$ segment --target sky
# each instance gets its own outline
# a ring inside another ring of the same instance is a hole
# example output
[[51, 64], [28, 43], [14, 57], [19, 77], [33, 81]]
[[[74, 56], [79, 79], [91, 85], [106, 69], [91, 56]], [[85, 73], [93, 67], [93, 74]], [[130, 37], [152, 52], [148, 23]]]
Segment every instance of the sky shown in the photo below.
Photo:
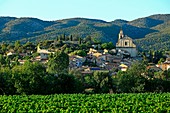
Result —
[[50, 21], [63, 19], [70, 18], [79, 17], [84, 18], [99, 19], [107, 21], [113, 21], [116, 19], [122, 19], [130, 21], [139, 18], [149, 16], [155, 14], [170, 14], [170, 0], [0, 0], [0, 16], [22, 17], [33, 17], [38, 18], [44, 20], [48, 20]]

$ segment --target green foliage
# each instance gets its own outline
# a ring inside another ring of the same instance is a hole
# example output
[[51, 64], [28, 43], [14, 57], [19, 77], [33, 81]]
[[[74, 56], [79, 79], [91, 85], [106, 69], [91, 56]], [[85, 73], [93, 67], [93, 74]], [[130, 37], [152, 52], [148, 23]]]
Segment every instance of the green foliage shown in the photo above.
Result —
[[[100, 20], [82, 18], [62, 19], [64, 20], [52, 21], [48, 22], [33, 18], [21, 18], [5, 17], [1, 17], [0, 19], [1, 23], [0, 28], [0, 42], [6, 41], [9, 42], [19, 40], [23, 43], [26, 43], [27, 41], [34, 42], [39, 42], [45, 40], [56, 40], [56, 38], [63, 41], [68, 40], [68, 35], [71, 41], [74, 40], [78, 41], [78, 37], [84, 38], [88, 43], [94, 43], [96, 40], [104, 42], [112, 42], [115, 44], [117, 40], [117, 36], [119, 31], [120, 31], [121, 26], [124, 31], [125, 34], [134, 39], [140, 39], [135, 41], [140, 50], [158, 49], [165, 49], [169, 49], [169, 45], [170, 45], [168, 40], [169, 36], [169, 23], [170, 25], [169, 18], [170, 15], [163, 14], [165, 15], [153, 15], [148, 17], [142, 18], [137, 19], [129, 22], [124, 20], [116, 20], [111, 22], [107, 22]], [[164, 46], [161, 48], [161, 44], [162, 45]], [[59, 35], [60, 39], [56, 37], [58, 37]], [[87, 36], [87, 41], [86, 39]]]
[[170, 85], [169, 77], [168, 74], [170, 74], [166, 71], [162, 72], [153, 72], [149, 70], [146, 70], [146, 65], [142, 63], [136, 63], [125, 72], [118, 72], [116, 78], [115, 76], [114, 80], [116, 83], [117, 88], [117, 92], [135, 93], [144, 92], [169, 92], [170, 90], [170, 88], [166, 87]]
[[23, 45], [23, 49], [30, 50], [31, 51], [35, 51], [35, 49], [36, 45], [32, 44], [34, 43], [28, 42], [27, 43]]
[[73, 51], [72, 48], [65, 48], [64, 52], [68, 54]]
[[39, 94], [43, 89], [43, 81], [42, 79], [44, 75], [45, 77], [46, 70], [45, 72], [45, 67], [41, 64], [37, 62], [33, 63], [32, 63], [28, 61], [23, 64], [25, 65], [20, 66], [16, 66], [12, 69], [13, 73], [12, 78], [14, 82], [15, 85], [13, 86], [17, 89], [17, 93], [22, 94]]
[[[0, 72], [0, 94], [12, 95], [15, 94], [44, 94], [67, 93], [89, 93], [90, 90], [92, 94], [93, 93], [109, 93], [110, 91], [118, 93], [124, 93], [157, 92], [170, 92], [170, 87], [169, 89], [170, 81], [170, 70], [163, 71], [157, 72], [151, 72], [148, 70], [146, 70], [146, 65], [142, 63], [138, 62], [134, 64], [125, 72], [119, 71], [115, 76], [110, 74], [110, 72], [106, 71], [95, 71], [91, 74], [83, 76], [80, 69], [73, 69], [68, 75], [68, 70], [64, 70], [68, 68], [68, 64], [66, 65], [61, 65], [65, 67], [57, 67], [63, 63], [68, 63], [62, 59], [62, 60], [58, 62], [60, 54], [56, 54], [59, 56], [54, 55], [53, 58], [51, 55], [51, 63], [52, 65], [48, 65], [47, 69], [51, 69], [51, 72], [44, 67], [44, 65], [38, 62], [33, 63], [29, 61], [25, 62], [24, 65], [12, 64], [8, 66], [8, 64], [4, 65], [1, 65]], [[58, 66], [53, 68], [53, 63], [54, 66]], [[7, 60], [9, 60], [8, 58], [7, 56]], [[59, 63], [56, 64], [54, 62]]]
[[147, 51], [152, 50], [160, 50], [164, 51], [165, 50], [169, 50], [170, 46], [169, 41], [170, 36], [169, 35], [159, 34], [161, 35], [157, 34], [159, 35], [156, 34], [152, 34], [154, 35], [150, 35], [145, 38], [141, 39], [135, 41], [137, 45], [139, 48], [139, 50], [143, 50]]
[[33, 53], [32, 56], [34, 58], [40, 55], [38, 54], [40, 53]]
[[149, 53], [148, 61], [156, 64], [158, 63], [158, 60], [159, 62], [162, 57], [162, 60], [165, 59], [165, 56], [164, 56], [162, 51], [160, 51], [154, 50], [156, 51], [150, 50]]
[[95, 94], [96, 93], [109, 93], [109, 91], [112, 87], [112, 83], [111, 76], [110, 77], [109, 72], [105, 71], [96, 71], [92, 74], [94, 75], [88, 75], [84, 77], [86, 85], [88, 85], [85, 87], [89, 88], [93, 88]]
[[47, 72], [55, 74], [64, 73], [68, 73], [69, 60], [69, 56], [65, 53], [62, 51], [59, 50], [53, 54], [50, 55], [48, 63]]
[[109, 43], [105, 43], [101, 44], [102, 49], [109, 49], [110, 50], [115, 48], [115, 47], [112, 42], [107, 42]]
[[81, 93], [82, 91], [82, 85], [77, 78], [74, 78], [76, 77], [70, 74], [62, 73], [61, 74], [51, 75], [45, 76], [44, 79], [45, 82], [44, 89], [43, 93], [45, 94], [49, 94], [64, 93]]
[[37, 112], [35, 113], [42, 112], [53, 112], [57, 113], [59, 112], [63, 113], [67, 113], [74, 112], [72, 113], [85, 112], [93, 112], [98, 113], [104, 112], [113, 113], [122, 112], [120, 113], [127, 112], [152, 112], [150, 113], [156, 112], [160, 113], [165, 112], [170, 112], [169, 105], [170, 107], [170, 94], [168, 93], [157, 94], [151, 93], [152, 94], [146, 93], [142, 93], [144, 94], [95, 94], [91, 95], [79, 94], [69, 94], [49, 95], [44, 95], [46, 96], [39, 95], [21, 96], [17, 95], [13, 96], [9, 96], [3, 95], [5, 96], [0, 96], [0, 112]]
[[85, 51], [83, 50], [76, 50], [73, 52], [69, 54], [74, 55], [78, 55], [84, 57], [87, 55]]
[[146, 68], [144, 64], [138, 62], [138, 63], [133, 64], [132, 67], [129, 67], [131, 68], [126, 71], [128, 72], [119, 72], [117, 75], [116, 82], [117, 80], [117, 86], [118, 88], [117, 87], [118, 92], [127, 92], [125, 93], [134, 92], [132, 93], [139, 92], [144, 92], [145, 88], [145, 78], [141, 75], [144, 74], [146, 72]]
[[1, 46], [1, 53], [4, 54], [5, 54], [7, 50], [7, 46], [9, 46], [5, 43], [2, 43]]
[[164, 62], [166, 60], [164, 58], [160, 58], [160, 61], [159, 59], [158, 64], [160, 64]]
[[170, 78], [170, 68], [168, 69], [166, 74], [167, 78]]
[[1, 66], [5, 64], [6, 64], [5, 59], [5, 58], [1, 53], [0, 55], [0, 64]]
[[104, 43], [101, 45], [102, 49], [106, 49], [108, 47], [107, 43]]
[[164, 21], [160, 20], [153, 19], [149, 17], [145, 17], [145, 18], [136, 19], [136, 20], [130, 22], [131, 25], [145, 28], [150, 28], [158, 25], [164, 23], [162, 22]]
[[1, 66], [0, 71], [0, 94], [2, 94], [11, 95], [12, 93], [12, 95], [15, 94], [16, 90], [14, 86], [14, 82], [12, 78], [11, 80], [12, 76], [12, 72], [10, 68], [8, 67], [6, 67], [2, 68]]
[[110, 88], [111, 88], [112, 84], [111, 78], [109, 74], [109, 72], [105, 71], [107, 72], [103, 71], [95, 71], [93, 75], [93, 80], [95, 87], [94, 86], [95, 90], [94, 88], [95, 93], [108, 93]]
[[14, 45], [14, 50], [18, 50], [21, 45], [20, 41], [16, 41]]

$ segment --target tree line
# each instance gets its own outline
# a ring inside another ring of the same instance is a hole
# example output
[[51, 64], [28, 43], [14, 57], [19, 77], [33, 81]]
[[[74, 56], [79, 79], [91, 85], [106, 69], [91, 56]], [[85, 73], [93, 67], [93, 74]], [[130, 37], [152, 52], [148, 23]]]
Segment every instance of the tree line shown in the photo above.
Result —
[[170, 92], [170, 70], [165, 71], [161, 72], [155, 72], [147, 70], [145, 62], [136, 62], [125, 72], [118, 71], [115, 75], [112, 70], [112, 72], [109, 71], [95, 71], [91, 74], [82, 74], [80, 70], [69, 70], [68, 66], [69, 64], [69, 59], [68, 55], [61, 50], [58, 50], [55, 54], [51, 54], [48, 61], [47, 66], [39, 62], [32, 62], [28, 60], [22, 65], [17, 65], [17, 64], [12, 67], [9, 65], [1, 65], [0, 72], [0, 94], [12, 95], [17, 94], [40, 94], [44, 95], [49, 94], [72, 93], [130, 93], [153, 92]]

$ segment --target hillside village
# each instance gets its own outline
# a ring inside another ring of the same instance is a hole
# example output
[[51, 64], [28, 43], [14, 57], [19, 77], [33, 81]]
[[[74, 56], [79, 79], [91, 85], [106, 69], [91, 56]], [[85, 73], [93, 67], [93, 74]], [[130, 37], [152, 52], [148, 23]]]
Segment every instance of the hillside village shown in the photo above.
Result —
[[144, 52], [138, 51], [138, 49], [132, 38], [123, 33], [123, 29], [120, 29], [115, 46], [112, 42], [104, 43], [94, 40], [89, 36], [83, 39], [83, 38], [72, 36], [73, 35], [68, 36], [64, 34], [57, 37], [56, 36], [56, 40], [47, 40], [40, 42], [36, 44], [29, 42], [22, 44], [18, 40], [13, 44], [2, 43], [0, 48], [0, 75], [1, 79], [0, 86], [0, 94], [45, 94], [68, 93], [119, 93], [142, 92], [163, 92], [170, 91], [169, 85], [170, 83], [170, 52], [154, 51]]
[[[138, 54], [138, 52], [137, 48], [132, 39], [126, 35], [125, 36], [122, 29], [121, 29], [118, 35], [118, 40], [116, 44], [116, 48], [113, 48], [109, 50], [107, 49], [101, 49], [101, 45], [99, 44], [93, 44], [88, 50], [87, 48], [87, 53], [85, 56], [81, 56], [73, 54], [68, 54], [69, 56], [69, 69], [72, 70], [76, 69], [80, 70], [82, 74], [88, 74], [92, 73], [97, 70], [101, 70], [110, 71], [114, 73], [120, 71], [125, 71], [135, 62], [144, 60], [142, 55]], [[44, 48], [46, 49], [40, 49], [45, 47], [41, 46], [40, 45], [39, 43], [36, 48], [36, 51], [28, 50], [23, 53], [24, 52], [19, 53], [15, 53], [13, 49], [11, 49], [5, 53], [7, 53], [6, 56], [10, 56], [18, 54], [18, 55], [22, 56], [21, 59], [18, 59], [18, 62], [23, 65], [26, 60], [22, 58], [25, 57], [30, 56], [34, 53], [36, 53], [39, 54], [35, 57], [30, 59], [33, 63], [34, 62], [38, 61], [44, 64], [48, 63], [48, 59], [50, 55], [50, 54], [54, 54], [56, 49], [51, 50]], [[152, 69], [156, 71], [167, 70], [170, 68], [170, 59], [168, 54], [166, 57], [166, 61], [161, 63], [162, 64], [152, 64], [152, 66], [148, 65], [148, 69], [152, 68]], [[78, 41], [65, 41], [64, 44], [74, 43], [75, 45], [79, 43]], [[55, 41], [54, 41], [49, 42], [54, 45]], [[150, 58], [149, 54], [145, 56]]]

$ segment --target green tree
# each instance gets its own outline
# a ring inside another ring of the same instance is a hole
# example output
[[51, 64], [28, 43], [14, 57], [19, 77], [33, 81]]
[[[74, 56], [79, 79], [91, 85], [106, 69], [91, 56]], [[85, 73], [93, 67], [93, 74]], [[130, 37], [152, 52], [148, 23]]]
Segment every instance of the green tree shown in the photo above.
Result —
[[20, 64], [18, 60], [20, 58], [17, 56], [12, 59], [15, 61], [11, 62], [10, 66], [11, 64], [11, 67], [13, 67]]
[[167, 78], [170, 79], [170, 67], [167, 71]]
[[160, 58], [160, 61], [159, 59], [158, 64], [160, 64], [164, 62], [166, 60], [164, 58]]
[[1, 53], [0, 56], [0, 64], [1, 66], [5, 65], [5, 59], [3, 55]]
[[58, 93], [58, 86], [57, 88], [58, 84], [57, 77], [49, 74], [48, 75], [43, 77], [44, 83], [44, 94], [53, 94]]
[[35, 51], [35, 47], [36, 47], [33, 43], [29, 42], [27, 42], [27, 43], [23, 45], [23, 49], [28, 50], [31, 54], [31, 51]]
[[86, 46], [87, 48], [91, 48], [91, 44], [89, 40], [87, 43], [86, 41]]
[[17, 51], [21, 45], [20, 41], [16, 41], [14, 45], [14, 50], [16, 50]]
[[9, 46], [5, 43], [3, 43], [2, 45], [1, 43], [1, 48], [2, 54], [5, 54], [7, 50], [7, 46]]
[[59, 82], [58, 87], [60, 89], [59, 93], [81, 93], [82, 90], [80, 88], [81, 83], [72, 75], [67, 73], [62, 73], [58, 75], [58, 84]]
[[79, 49], [83, 50], [87, 50], [87, 48], [86, 44], [81, 44], [80, 46], [79, 44]]
[[83, 57], [87, 55], [85, 51], [83, 50], [77, 50], [76, 54]]
[[90, 76], [88, 76], [88, 75], [84, 77], [85, 82], [86, 86], [86, 88], [92, 88], [94, 89], [94, 93], [109, 93], [109, 90], [112, 89], [112, 79], [110, 75], [109, 76], [109, 72], [105, 71], [96, 71]]
[[60, 49], [63, 51], [68, 47], [67, 44], [64, 44]]
[[112, 43], [114, 42], [109, 42], [108, 45], [108, 49], [110, 50], [115, 48], [114, 44]]
[[62, 35], [63, 39], [62, 37], [63, 41], [66, 41], [66, 35], [64, 34]]
[[47, 71], [50, 73], [56, 74], [63, 73], [68, 73], [69, 60], [69, 56], [67, 54], [60, 50], [59, 50], [53, 54], [50, 55], [48, 63]]
[[115, 47], [112, 42], [107, 42], [109, 43], [105, 43], [101, 44], [102, 49], [110, 49], [108, 50], [115, 48]]
[[45, 85], [45, 94], [49, 94], [64, 93], [81, 93], [83, 90], [82, 86], [83, 86], [81, 82], [74, 76], [71, 74], [64, 73], [60, 73], [60, 74], [53, 75], [51, 74], [47, 76], [44, 77]]
[[91, 45], [92, 41], [92, 37], [90, 36], [86, 36], [88, 37], [84, 38], [85, 43], [86, 42], [90, 42]]
[[6, 67], [10, 67], [10, 62], [11, 64], [10, 58], [7, 56], [5, 60]]
[[103, 49], [107, 49], [108, 48], [108, 44], [107, 43], [103, 43], [102, 45], [101, 43], [101, 48]]
[[2, 75], [2, 73], [0, 73], [0, 95], [5, 94], [4, 88], [5, 86], [4, 81], [5, 81]]
[[33, 63], [32, 63], [28, 61], [23, 64], [25, 65], [19, 66], [15, 66], [12, 70], [13, 75], [12, 78], [14, 81], [15, 86], [14, 84], [14, 86], [16, 89], [17, 93], [22, 94], [43, 94], [44, 83], [43, 78], [46, 74], [46, 70], [44, 66], [41, 64], [37, 62]]
[[113, 88], [112, 87], [112, 82], [111, 78], [109, 74], [109, 72], [101, 71], [95, 71], [93, 75], [94, 79], [93, 77], [95, 85], [95, 90], [94, 88], [95, 93], [109, 93], [109, 89]]
[[82, 44], [82, 40], [83, 39], [79, 38], [79, 43], [77, 44], [81, 45]]
[[69, 54], [74, 55], [78, 55], [83, 57], [87, 55], [85, 51], [83, 50], [76, 50], [73, 52]]
[[70, 41], [73, 41], [73, 37], [74, 36], [70, 35]]
[[117, 77], [116, 75], [117, 87], [117, 91], [120, 92], [125, 93], [129, 93], [144, 92], [145, 90], [145, 80], [146, 80], [144, 76], [144, 75], [146, 72], [146, 67], [143, 63], [137, 62], [135, 63], [130, 67], [131, 68], [126, 71], [128, 72], [118, 72]]
[[14, 45], [10, 44], [7, 46], [7, 50], [13, 50], [14, 49]]
[[1, 67], [0, 70], [0, 94], [12, 95], [16, 93], [16, 90], [14, 86], [14, 82], [12, 78], [12, 72], [10, 68], [8, 67]]
[[68, 54], [73, 51], [72, 48], [67, 48], [69, 47], [65, 48], [64, 52], [67, 54]]

